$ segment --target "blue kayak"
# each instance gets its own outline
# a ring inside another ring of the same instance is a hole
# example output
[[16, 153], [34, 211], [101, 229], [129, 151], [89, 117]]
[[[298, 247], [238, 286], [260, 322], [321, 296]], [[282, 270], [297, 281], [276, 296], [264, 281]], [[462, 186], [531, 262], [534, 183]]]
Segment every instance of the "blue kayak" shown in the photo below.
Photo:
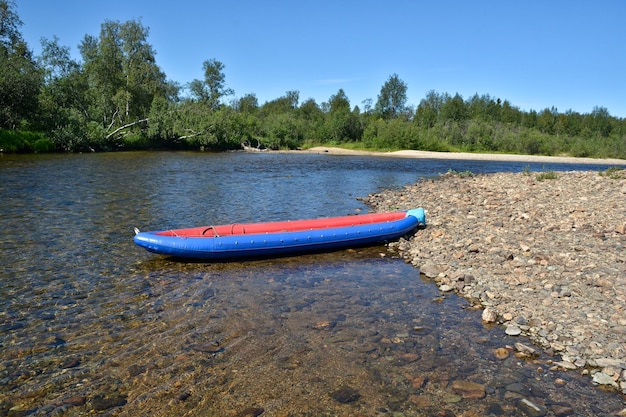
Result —
[[425, 213], [422, 208], [412, 210], [304, 220], [207, 226], [159, 231], [141, 232], [135, 228], [134, 243], [153, 253], [181, 258], [210, 260], [239, 259], [262, 257], [268, 258], [303, 253], [325, 251], [375, 244], [397, 239], [413, 231], [420, 225], [426, 225]]

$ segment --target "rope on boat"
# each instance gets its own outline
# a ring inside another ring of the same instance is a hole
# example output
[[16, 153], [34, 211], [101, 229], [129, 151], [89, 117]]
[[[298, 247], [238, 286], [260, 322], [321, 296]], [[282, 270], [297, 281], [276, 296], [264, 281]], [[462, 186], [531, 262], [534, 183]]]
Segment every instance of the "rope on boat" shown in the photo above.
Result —
[[211, 225], [212, 226], [207, 227], [206, 229], [202, 231], [201, 235], [204, 236], [206, 232], [210, 230], [211, 229], [213, 229], [214, 233], [214, 237], [219, 237], [219, 235], [215, 227]]

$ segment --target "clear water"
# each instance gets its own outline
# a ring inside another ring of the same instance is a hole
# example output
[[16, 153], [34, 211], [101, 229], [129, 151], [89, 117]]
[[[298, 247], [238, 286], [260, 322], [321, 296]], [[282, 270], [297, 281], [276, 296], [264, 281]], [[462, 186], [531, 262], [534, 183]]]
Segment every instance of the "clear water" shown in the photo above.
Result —
[[[462, 298], [440, 295], [433, 283], [420, 279], [419, 271], [378, 247], [253, 262], [207, 263], [180, 262], [150, 254], [132, 244], [133, 227], [149, 230], [222, 223], [279, 220], [352, 214], [368, 210], [357, 198], [384, 188], [399, 187], [449, 170], [482, 172], [537, 170], [606, 169], [602, 166], [425, 160], [298, 154], [194, 153], [151, 153], [24, 156], [0, 155], [0, 297], [0, 416], [7, 415], [246, 416], [263, 412], [262, 416], [385, 415], [525, 415], [518, 402], [523, 397], [546, 407], [549, 416], [558, 405], [571, 407], [573, 415], [608, 415], [624, 407], [621, 395], [601, 391], [579, 374], [551, 371], [550, 358], [496, 360], [493, 350], [524, 340], [506, 336], [501, 329], [482, 326], [479, 311], [471, 310]], [[485, 399], [460, 399], [450, 385], [459, 378], [486, 385]]]

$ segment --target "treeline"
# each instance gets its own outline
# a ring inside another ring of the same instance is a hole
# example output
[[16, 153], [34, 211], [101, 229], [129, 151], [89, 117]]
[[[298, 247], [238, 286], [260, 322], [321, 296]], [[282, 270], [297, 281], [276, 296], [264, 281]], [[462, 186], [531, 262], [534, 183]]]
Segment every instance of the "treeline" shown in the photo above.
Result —
[[73, 152], [142, 149], [196, 149], [215, 150], [240, 149], [242, 145], [260, 148], [293, 149], [314, 144], [343, 145], [374, 149], [417, 149], [424, 150], [486, 152], [626, 158], [626, 120], [611, 116], [606, 108], [596, 106], [589, 115], [570, 111], [561, 114], [554, 108], [537, 111], [522, 111], [507, 101], [484, 94], [467, 98], [432, 91], [416, 106], [407, 105], [407, 86], [395, 73], [383, 84], [375, 102], [369, 99], [353, 107], [342, 88], [322, 104], [310, 99], [301, 101], [298, 90], [288, 91], [282, 97], [260, 104], [253, 92], [239, 97], [226, 85], [224, 64], [214, 58], [203, 62], [204, 79], [182, 85], [169, 80], [156, 63], [155, 52], [148, 42], [149, 30], [136, 20], [124, 22], [104, 21], [99, 36], [86, 35], [79, 46], [82, 61], [73, 60], [68, 47], [60, 45], [58, 39], [42, 39], [42, 55], [34, 57], [19, 32], [21, 24], [12, 1], [0, 0], [0, 149], [6, 152], [33, 152], [56, 151]]

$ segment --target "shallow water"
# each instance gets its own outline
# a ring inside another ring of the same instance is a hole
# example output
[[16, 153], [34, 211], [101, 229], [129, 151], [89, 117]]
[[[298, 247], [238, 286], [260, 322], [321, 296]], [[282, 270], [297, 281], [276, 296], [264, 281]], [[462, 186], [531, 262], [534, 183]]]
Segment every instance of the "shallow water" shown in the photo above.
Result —
[[[5, 232], [0, 244], [0, 415], [129, 415], [249, 416], [263, 412], [262, 416], [383, 415], [526, 415], [519, 403], [523, 397], [545, 407], [549, 416], [560, 406], [572, 408], [570, 415], [608, 415], [624, 407], [621, 395], [601, 391], [576, 373], [551, 371], [550, 357], [496, 359], [494, 350], [525, 340], [506, 336], [501, 328], [482, 326], [480, 314], [456, 296], [442, 297], [434, 284], [420, 278], [419, 271], [388, 253], [384, 246], [322, 254], [238, 263], [205, 263], [179, 262], [147, 253], [132, 244], [132, 227], [148, 230], [211, 224], [343, 215], [368, 210], [356, 199], [383, 187], [399, 187], [423, 177], [453, 170], [479, 172], [574, 169], [579, 167], [463, 161], [439, 161], [317, 155], [165, 153], [158, 152], [84, 155], [0, 156], [0, 224]], [[467, 380], [486, 385], [485, 399], [460, 398], [451, 386], [455, 380]]]

